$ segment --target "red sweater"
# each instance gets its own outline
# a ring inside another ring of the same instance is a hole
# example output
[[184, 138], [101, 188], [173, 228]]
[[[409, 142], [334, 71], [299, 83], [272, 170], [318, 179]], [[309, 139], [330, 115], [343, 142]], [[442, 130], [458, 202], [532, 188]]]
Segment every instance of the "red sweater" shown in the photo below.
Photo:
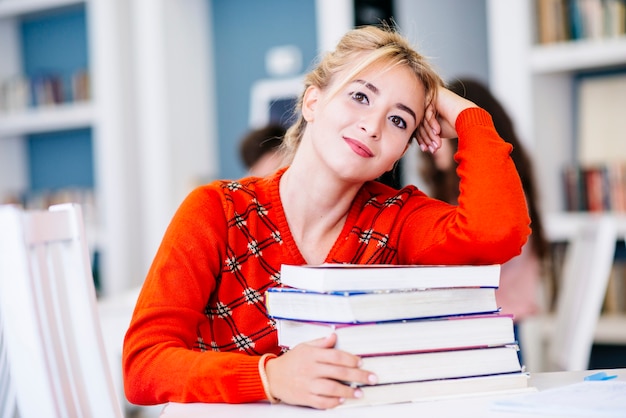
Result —
[[[280, 284], [280, 264], [305, 264], [289, 230], [279, 195], [279, 181], [284, 169], [267, 178], [247, 178], [237, 181], [217, 181], [194, 190], [181, 205], [168, 228], [145, 281], [124, 343], [123, 364], [126, 396], [131, 403], [152, 404], [168, 402], [251, 402], [266, 399], [258, 370], [259, 356], [266, 352], [280, 354], [273, 321], [268, 318], [262, 297], [266, 289]], [[502, 263], [519, 253], [530, 232], [528, 215], [520, 180], [509, 154], [512, 147], [498, 137], [489, 115], [481, 109], [467, 109], [458, 117], [456, 129], [459, 136], [458, 171], [462, 182], [458, 207], [429, 198], [411, 185], [398, 191], [376, 182], [367, 182], [355, 198], [342, 231], [327, 257], [326, 262], [372, 264], [475, 264]]]

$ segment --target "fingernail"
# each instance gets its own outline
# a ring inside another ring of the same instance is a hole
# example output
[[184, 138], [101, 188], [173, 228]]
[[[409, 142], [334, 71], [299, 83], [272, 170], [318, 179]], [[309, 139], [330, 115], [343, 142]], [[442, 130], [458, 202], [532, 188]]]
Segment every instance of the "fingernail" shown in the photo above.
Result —
[[356, 398], [360, 398], [364, 395], [363, 394], [362, 390], [358, 389], [357, 388], [354, 392], [354, 397]]
[[368, 377], [368, 382], [371, 384], [376, 384], [378, 381], [377, 376], [374, 374], [370, 374]]

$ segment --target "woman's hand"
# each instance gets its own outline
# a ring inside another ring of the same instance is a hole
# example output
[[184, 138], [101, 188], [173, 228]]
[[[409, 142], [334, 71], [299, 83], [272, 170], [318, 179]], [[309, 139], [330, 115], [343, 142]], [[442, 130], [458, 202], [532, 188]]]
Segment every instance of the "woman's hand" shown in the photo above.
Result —
[[333, 348], [337, 338], [335, 333], [327, 337], [300, 344], [277, 358], [268, 361], [266, 365], [266, 372], [271, 394], [282, 401], [290, 404], [308, 406], [319, 409], [326, 409], [338, 406], [347, 398], [358, 398], [363, 395], [361, 390], [340, 382], [354, 382], [362, 384], [371, 384], [376, 383], [376, 375], [359, 368], [360, 360], [358, 356]]
[[421, 150], [425, 152], [428, 151], [434, 154], [441, 146], [442, 138], [454, 138], [458, 137], [455, 127], [456, 120], [459, 114], [464, 110], [471, 107], [477, 107], [473, 102], [461, 97], [444, 87], [439, 87], [436, 99], [431, 105], [426, 108], [425, 114], [423, 122], [418, 128], [416, 138]]

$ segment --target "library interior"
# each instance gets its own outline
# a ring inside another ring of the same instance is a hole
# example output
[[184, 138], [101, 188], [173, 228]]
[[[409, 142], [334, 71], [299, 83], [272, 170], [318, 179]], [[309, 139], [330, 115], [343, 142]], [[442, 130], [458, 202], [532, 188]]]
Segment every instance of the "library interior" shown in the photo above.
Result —
[[[391, 21], [432, 63], [446, 83], [468, 78], [484, 84], [504, 107], [533, 165], [537, 204], [548, 244], [535, 301], [536, 311], [514, 322], [524, 370], [531, 373], [626, 368], [626, 118], [626, 0], [263, 0], [0, 0], [0, 204], [34, 211], [65, 203], [79, 204], [101, 327], [113, 385], [125, 417], [158, 416], [163, 407], [147, 408], [129, 404], [124, 396], [120, 362], [123, 340], [139, 290], [171, 218], [184, 197], [196, 186], [218, 179], [238, 179], [248, 172], [239, 154], [240, 140], [250, 131], [271, 124], [289, 124], [287, 116], [302, 91], [302, 79], [323, 52], [331, 50], [343, 34], [354, 27]], [[415, 185], [429, 194], [429, 182], [423, 178], [418, 148], [412, 143], [399, 165], [396, 182]], [[0, 321], [13, 321], [0, 306]], [[11, 378], [0, 374], [0, 390]], [[7, 356], [3, 348], [4, 334], [0, 335], [0, 355]], [[0, 400], [8, 399], [10, 392], [0, 392]]]

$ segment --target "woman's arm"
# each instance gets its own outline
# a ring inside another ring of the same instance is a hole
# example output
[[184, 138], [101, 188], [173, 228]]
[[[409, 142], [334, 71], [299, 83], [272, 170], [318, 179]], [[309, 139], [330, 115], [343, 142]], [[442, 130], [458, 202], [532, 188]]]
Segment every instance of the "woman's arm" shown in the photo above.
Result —
[[204, 347], [198, 337], [200, 324], [209, 321], [204, 312], [209, 296], [215, 291], [217, 278], [222, 267], [227, 230], [220, 198], [216, 188], [201, 188], [191, 193], [180, 206], [168, 227], [142, 288], [124, 343], [123, 358], [124, 384], [128, 401], [138, 404], [156, 404], [170, 401], [189, 402], [209, 402], [213, 401], [238, 402], [257, 401], [265, 397], [258, 373], [258, 357], [236, 352], [212, 352], [209, 340]]
[[414, 249], [416, 240], [431, 243], [430, 247], [420, 248], [412, 254], [412, 263], [475, 264], [502, 263], [519, 254], [530, 232], [530, 221], [521, 182], [510, 155], [511, 146], [499, 137], [489, 114], [469, 101], [441, 87], [436, 101], [420, 129], [418, 140], [430, 150], [439, 146], [441, 138], [458, 137], [458, 151], [454, 157], [459, 164], [457, 170], [460, 180], [460, 190], [458, 206], [445, 205], [439, 202], [427, 204], [417, 210], [407, 224], [406, 230], [416, 232], [403, 234], [404, 245]]

